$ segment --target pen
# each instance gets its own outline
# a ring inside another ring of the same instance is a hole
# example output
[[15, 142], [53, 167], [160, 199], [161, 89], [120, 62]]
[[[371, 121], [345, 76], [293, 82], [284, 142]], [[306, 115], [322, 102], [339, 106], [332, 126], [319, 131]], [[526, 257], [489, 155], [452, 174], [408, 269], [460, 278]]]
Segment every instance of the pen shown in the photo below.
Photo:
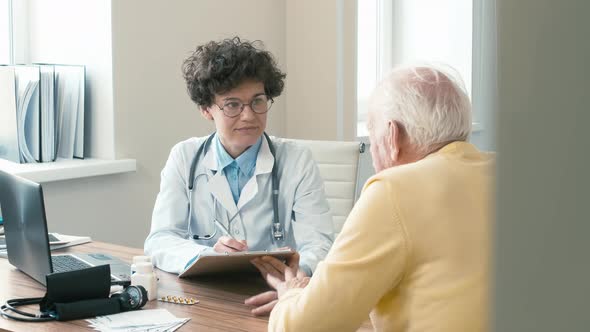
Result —
[[214, 219], [214, 224], [217, 225], [220, 230], [224, 233], [224, 235], [228, 236], [234, 240], [238, 241], [240, 240], [236, 239], [233, 235], [232, 236], [229, 232], [218, 220]]

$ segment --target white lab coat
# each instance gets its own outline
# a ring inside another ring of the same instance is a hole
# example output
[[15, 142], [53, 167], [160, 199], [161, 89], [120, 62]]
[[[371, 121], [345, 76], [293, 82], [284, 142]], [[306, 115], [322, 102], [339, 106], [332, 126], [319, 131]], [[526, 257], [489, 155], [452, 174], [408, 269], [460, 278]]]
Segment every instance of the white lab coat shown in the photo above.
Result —
[[[273, 244], [271, 229], [273, 212], [271, 189], [271, 173], [274, 161], [267, 142], [264, 138], [257, 157], [255, 172], [243, 188], [237, 204], [234, 201], [225, 175], [217, 170], [218, 163], [215, 148], [211, 146], [201, 156], [196, 168], [191, 220], [189, 233], [188, 216], [189, 196], [187, 184], [192, 160], [207, 137], [189, 139], [175, 145], [161, 174], [161, 184], [153, 212], [151, 230], [145, 242], [145, 252], [161, 270], [179, 274], [189, 261], [203, 250], [210, 250], [222, 234], [220, 230], [212, 240], [193, 240], [192, 235], [205, 235], [214, 232], [213, 215], [213, 196], [217, 202], [217, 218], [236, 239], [246, 239], [250, 250], [268, 250], [287, 245], [301, 253], [300, 266], [309, 274], [314, 271], [318, 262], [324, 259], [332, 244], [334, 235], [332, 217], [325, 194], [323, 181], [308, 149], [294, 143], [271, 137], [275, 149], [278, 170], [279, 196], [278, 202], [279, 216], [284, 224], [285, 240]], [[234, 219], [228, 223], [229, 218], [235, 215]]]

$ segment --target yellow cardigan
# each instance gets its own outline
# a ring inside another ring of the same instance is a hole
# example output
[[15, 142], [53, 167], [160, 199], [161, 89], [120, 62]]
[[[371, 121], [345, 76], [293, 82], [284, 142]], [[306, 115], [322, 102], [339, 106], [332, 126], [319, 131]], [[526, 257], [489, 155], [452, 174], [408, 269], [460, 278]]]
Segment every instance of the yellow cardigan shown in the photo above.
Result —
[[418, 162], [384, 170], [367, 181], [360, 199], [355, 205], [325, 260], [319, 264], [308, 286], [304, 289], [291, 289], [282, 296], [270, 316], [269, 331], [355, 331], [369, 316], [376, 331], [418, 331], [463, 332], [486, 331], [488, 324], [490, 233], [492, 214], [494, 159], [492, 154], [479, 152], [471, 143], [453, 142]]

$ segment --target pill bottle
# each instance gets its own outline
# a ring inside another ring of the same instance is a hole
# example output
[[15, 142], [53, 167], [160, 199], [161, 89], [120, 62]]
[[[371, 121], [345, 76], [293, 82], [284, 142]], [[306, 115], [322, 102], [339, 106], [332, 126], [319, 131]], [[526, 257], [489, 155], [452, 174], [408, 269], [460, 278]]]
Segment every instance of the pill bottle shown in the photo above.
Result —
[[136, 271], [136, 264], [142, 262], [150, 262], [151, 264], [151, 257], [149, 256], [134, 256], [132, 262], [131, 268], [130, 275], [133, 275]]
[[135, 264], [136, 266], [136, 271], [131, 277], [131, 285], [139, 285], [143, 286], [146, 290], [148, 294], [148, 300], [153, 300], [157, 298], [157, 278], [152, 265], [151, 262], [140, 262]]

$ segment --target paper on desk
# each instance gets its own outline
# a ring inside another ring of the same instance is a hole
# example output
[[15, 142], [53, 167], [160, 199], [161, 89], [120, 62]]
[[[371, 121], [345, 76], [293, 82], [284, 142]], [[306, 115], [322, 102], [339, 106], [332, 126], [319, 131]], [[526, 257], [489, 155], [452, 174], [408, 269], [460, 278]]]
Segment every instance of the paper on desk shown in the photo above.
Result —
[[[52, 233], [60, 239], [60, 244], [51, 244], [50, 247], [51, 250], [55, 250], [73, 246], [90, 242], [93, 240], [87, 236], [76, 236]], [[7, 258], [7, 252], [6, 247], [0, 244], [0, 258]]]
[[56, 233], [51, 233], [60, 240], [58, 244], [50, 244], [50, 248], [51, 250], [55, 250], [73, 246], [90, 242], [92, 241], [90, 237], [86, 236], [79, 236], [67, 235]]
[[153, 309], [151, 310], [139, 310], [126, 312], [112, 315], [102, 316], [87, 320], [90, 324], [89, 326], [99, 331], [133, 332], [145, 331], [154, 332], [174, 331], [190, 320], [187, 318], [177, 318], [165, 309]]

